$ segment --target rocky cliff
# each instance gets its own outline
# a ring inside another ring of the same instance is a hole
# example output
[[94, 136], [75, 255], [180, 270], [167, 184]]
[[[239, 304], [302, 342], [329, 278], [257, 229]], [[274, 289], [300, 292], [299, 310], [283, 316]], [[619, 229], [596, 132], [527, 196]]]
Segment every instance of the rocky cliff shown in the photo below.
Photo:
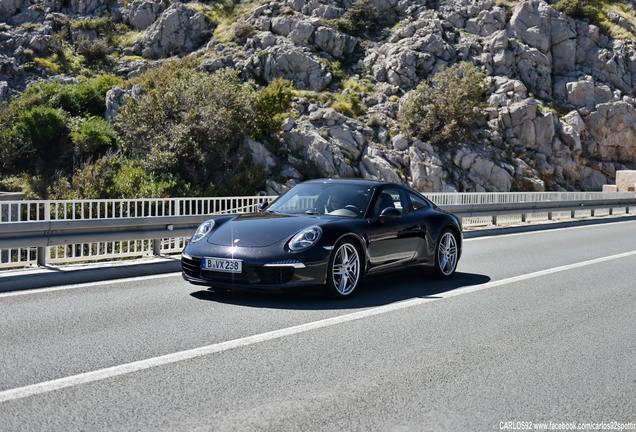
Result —
[[[543, 0], [497, 3], [492, 0], [448, 0], [434, 3], [422, 0], [369, 0], [382, 31], [376, 34], [351, 35], [328, 25], [359, 4], [349, 0], [292, 0], [255, 4], [235, 21], [231, 43], [213, 35], [216, 23], [202, 12], [201, 3], [83, 0], [0, 0], [0, 100], [7, 101], [31, 83], [41, 79], [74, 80], [23, 67], [32, 53], [47, 52], [59, 23], [103, 16], [137, 31], [136, 41], [121, 49], [121, 56], [114, 68], [120, 76], [136, 77], [170, 56], [196, 55], [203, 59], [201, 68], [211, 73], [226, 66], [240, 70], [243, 79], [270, 83], [279, 76], [290, 80], [307, 94], [296, 97], [288, 119], [284, 123], [278, 139], [289, 155], [283, 159], [269, 150], [270, 143], [245, 140], [256, 162], [265, 165], [272, 175], [267, 182], [268, 193], [280, 193], [307, 177], [300, 168], [304, 160], [312, 160], [324, 175], [381, 179], [410, 185], [421, 191], [600, 190], [603, 184], [614, 182], [616, 169], [636, 168], [636, 114], [633, 90], [636, 85], [636, 47], [629, 38], [615, 39], [591, 23], [565, 15]], [[487, 100], [470, 139], [440, 148], [400, 133], [396, 118], [401, 103], [417, 85], [447, 66], [460, 61], [470, 62], [488, 74]], [[323, 92], [346, 94], [355, 91], [364, 114], [352, 118], [311, 96]], [[137, 90], [116, 88], [107, 94], [107, 118], [113, 122], [127, 94]], [[338, 73], [369, 84], [364, 92], [339, 86], [334, 76]], [[631, 33], [631, 23], [618, 13], [608, 14], [614, 23]], [[99, 34], [77, 27], [72, 37], [97, 38]]]

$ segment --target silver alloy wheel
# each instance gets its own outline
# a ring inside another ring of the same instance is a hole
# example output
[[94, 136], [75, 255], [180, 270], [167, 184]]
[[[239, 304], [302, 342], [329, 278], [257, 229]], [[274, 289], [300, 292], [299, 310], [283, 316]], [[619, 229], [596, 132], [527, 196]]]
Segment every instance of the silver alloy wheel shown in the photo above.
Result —
[[348, 295], [355, 289], [358, 283], [360, 275], [360, 263], [358, 251], [351, 243], [343, 243], [337, 250], [333, 262], [332, 271], [333, 285], [338, 294], [343, 295]]
[[454, 235], [448, 231], [443, 234], [443, 235], [439, 243], [438, 252], [438, 261], [439, 269], [444, 276], [448, 276], [454, 272], [457, 262], [458, 255], [457, 242]]

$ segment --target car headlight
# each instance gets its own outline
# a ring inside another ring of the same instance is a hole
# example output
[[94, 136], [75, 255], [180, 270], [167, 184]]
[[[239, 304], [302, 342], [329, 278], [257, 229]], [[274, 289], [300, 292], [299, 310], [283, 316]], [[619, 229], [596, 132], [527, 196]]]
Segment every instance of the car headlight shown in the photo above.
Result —
[[191, 243], [194, 243], [198, 241], [204, 237], [213, 229], [215, 224], [214, 220], [208, 220], [200, 225], [197, 229], [195, 233], [190, 240]]
[[313, 226], [308, 228], [304, 229], [298, 233], [290, 240], [289, 244], [289, 248], [294, 251], [298, 251], [306, 249], [310, 247], [318, 241], [322, 235], [322, 231], [320, 227], [316, 226]]

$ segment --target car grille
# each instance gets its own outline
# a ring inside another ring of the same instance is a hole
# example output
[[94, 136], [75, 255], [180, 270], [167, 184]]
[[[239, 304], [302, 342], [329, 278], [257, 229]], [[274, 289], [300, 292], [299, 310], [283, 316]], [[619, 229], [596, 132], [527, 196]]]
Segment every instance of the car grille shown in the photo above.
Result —
[[256, 271], [260, 280], [264, 284], [284, 284], [289, 282], [292, 278], [294, 274], [294, 267], [259, 267]]
[[186, 257], [182, 256], [182, 268], [185, 274], [191, 277], [196, 278], [200, 278], [201, 260], [200, 258]]
[[206, 271], [201, 269], [201, 258], [187, 257], [182, 257], [182, 267], [183, 271], [187, 276], [198, 279], [202, 278], [211, 282], [226, 283], [262, 284], [267, 285], [284, 284], [289, 282], [292, 278], [294, 274], [294, 268], [285, 266], [279, 267], [258, 267], [243, 265], [243, 272], [240, 274]]

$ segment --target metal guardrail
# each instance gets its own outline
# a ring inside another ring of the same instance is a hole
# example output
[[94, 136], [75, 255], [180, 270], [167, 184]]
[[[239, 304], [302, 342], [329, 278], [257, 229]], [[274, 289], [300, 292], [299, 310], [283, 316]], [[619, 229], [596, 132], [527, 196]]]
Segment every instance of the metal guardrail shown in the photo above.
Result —
[[[0, 224], [0, 268], [105, 259], [179, 252], [199, 224], [207, 219], [210, 214], [247, 212], [254, 211], [260, 202], [274, 197], [244, 197], [192, 199], [84, 201], [62, 202], [3, 202], [2, 214], [14, 212], [14, 217], [5, 216]], [[605, 214], [620, 213], [636, 213], [636, 198], [633, 193], [545, 193], [457, 194], [426, 194], [430, 199], [444, 209], [458, 215], [465, 227], [470, 226], [552, 219], [562, 217], [570, 218], [592, 216], [600, 209], [606, 209]], [[41, 210], [48, 219], [39, 219]], [[25, 221], [27, 215], [35, 215], [33, 219]], [[570, 200], [545, 200], [558, 197]], [[545, 198], [529, 202], [528, 198]]]
[[239, 213], [256, 211], [258, 204], [276, 197], [258, 196], [237, 197], [134, 199], [93, 200], [32, 200], [0, 202], [0, 269], [20, 266], [70, 263], [82, 261], [116, 259], [174, 253], [180, 252], [185, 245], [185, 239], [191, 235], [195, 228], [211, 214]]
[[466, 218], [493, 217], [493, 224], [497, 224], [497, 217], [503, 215], [521, 215], [521, 222], [527, 222], [527, 216], [539, 213], [547, 213], [547, 219], [552, 221], [554, 212], [560, 213], [569, 212], [569, 218], [576, 218], [576, 212], [589, 211], [591, 217], [595, 216], [596, 209], [607, 209], [609, 214], [613, 214], [615, 209], [621, 208], [626, 213], [630, 213], [630, 209], [636, 205], [636, 197], [629, 198], [607, 199], [597, 199], [570, 201], [521, 202], [501, 204], [465, 204], [440, 206], [441, 208], [454, 214], [462, 220]]

